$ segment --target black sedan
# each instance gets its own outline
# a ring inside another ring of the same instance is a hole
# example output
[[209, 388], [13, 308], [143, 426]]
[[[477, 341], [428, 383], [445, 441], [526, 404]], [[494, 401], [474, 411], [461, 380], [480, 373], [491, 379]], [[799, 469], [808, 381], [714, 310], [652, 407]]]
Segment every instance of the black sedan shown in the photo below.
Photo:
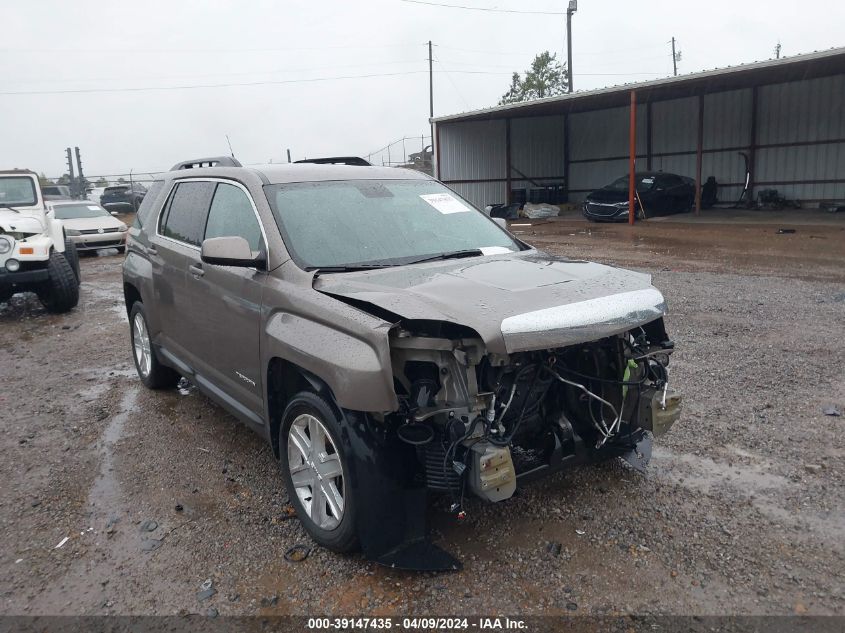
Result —
[[[692, 179], [674, 174], [662, 172], [638, 172], [636, 176], [635, 214], [639, 218], [687, 212], [693, 207], [695, 194], [695, 185]], [[590, 193], [585, 199], [583, 213], [589, 221], [628, 221], [628, 200], [629, 178], [627, 174], [606, 186]]]

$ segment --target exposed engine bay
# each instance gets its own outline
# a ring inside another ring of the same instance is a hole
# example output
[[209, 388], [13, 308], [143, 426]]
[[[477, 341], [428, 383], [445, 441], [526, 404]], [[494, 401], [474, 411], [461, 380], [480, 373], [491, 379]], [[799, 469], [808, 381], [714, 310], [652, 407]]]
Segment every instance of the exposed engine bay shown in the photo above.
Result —
[[440, 322], [403, 322], [391, 332], [391, 358], [400, 411], [390, 416], [400, 440], [415, 446], [426, 488], [453, 496], [453, 509], [459, 513], [464, 496], [470, 493], [489, 501], [500, 501], [513, 496], [518, 482], [565, 468], [569, 465], [622, 456], [641, 469], [650, 453], [650, 437], [664, 434], [680, 415], [681, 397], [670, 389], [668, 361], [673, 349], [661, 318], [621, 334], [572, 346], [502, 355], [486, 353], [484, 342], [468, 328]]

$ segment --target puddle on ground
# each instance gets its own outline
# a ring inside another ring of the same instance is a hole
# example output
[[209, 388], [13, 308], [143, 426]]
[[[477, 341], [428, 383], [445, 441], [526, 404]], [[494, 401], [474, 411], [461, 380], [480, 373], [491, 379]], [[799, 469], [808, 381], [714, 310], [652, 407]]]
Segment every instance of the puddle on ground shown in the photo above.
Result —
[[139, 387], [135, 386], [128, 389], [121, 400], [119, 413], [113, 416], [97, 444], [97, 448], [100, 458], [100, 470], [91, 487], [87, 502], [93, 517], [102, 519], [112, 513], [116, 513], [122, 502], [119, 485], [114, 468], [114, 451], [115, 445], [122, 436], [124, 427], [129, 416], [133, 413], [137, 412], [136, 405], [139, 393]]
[[125, 303], [121, 292], [115, 291], [115, 287], [120, 285], [114, 282], [106, 283], [101, 281], [95, 282], [82, 281], [81, 286], [88, 296], [99, 302], [106, 304], [109, 310], [118, 316], [121, 321], [128, 324], [128, 316], [126, 310]]
[[[766, 463], [747, 464], [729, 464], [717, 462], [707, 457], [686, 453], [676, 453], [665, 447], [655, 447], [653, 451], [654, 458], [650, 466], [660, 477], [673, 479], [685, 487], [708, 493], [716, 489], [728, 487], [740, 489], [749, 495], [775, 489], [780, 489], [790, 486], [791, 482], [785, 477], [770, 472]], [[738, 453], [748, 459], [759, 459], [746, 452]], [[672, 466], [682, 464], [688, 468], [678, 470]]]
[[810, 531], [840, 548], [845, 536], [845, 513], [838, 511], [820, 514], [817, 510], [805, 509], [798, 511], [788, 505], [789, 492], [796, 492], [797, 483], [785, 477], [771, 472], [771, 461], [735, 446], [728, 446], [732, 453], [752, 463], [721, 463], [707, 457], [686, 453], [677, 453], [665, 447], [655, 447], [649, 470], [657, 477], [705, 494], [721, 491], [733, 496], [741, 496], [751, 500], [753, 507], [777, 524]]

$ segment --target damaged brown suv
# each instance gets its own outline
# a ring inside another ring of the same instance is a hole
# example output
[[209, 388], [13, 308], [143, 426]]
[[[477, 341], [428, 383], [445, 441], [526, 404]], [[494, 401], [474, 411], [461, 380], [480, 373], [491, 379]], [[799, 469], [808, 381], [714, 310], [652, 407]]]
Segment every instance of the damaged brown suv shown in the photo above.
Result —
[[452, 569], [460, 563], [425, 538], [426, 499], [431, 492], [449, 496], [453, 512], [461, 512], [461, 499], [470, 494], [492, 502], [504, 502], [527, 480], [578, 464], [623, 456], [640, 469], [649, 460], [651, 436], [664, 433], [679, 416], [681, 398], [669, 389], [667, 363], [673, 348], [664, 328], [665, 301], [646, 275], [592, 263], [547, 255], [524, 243], [434, 179], [415, 171], [368, 166], [309, 163], [245, 168], [229, 157], [182, 162], [149, 189], [128, 240], [123, 281], [135, 363], [142, 382], [150, 388], [173, 387], [181, 375], [269, 441], [280, 463], [287, 491], [305, 528], [318, 543], [341, 553], [361, 546], [366, 556], [386, 565], [417, 569]]

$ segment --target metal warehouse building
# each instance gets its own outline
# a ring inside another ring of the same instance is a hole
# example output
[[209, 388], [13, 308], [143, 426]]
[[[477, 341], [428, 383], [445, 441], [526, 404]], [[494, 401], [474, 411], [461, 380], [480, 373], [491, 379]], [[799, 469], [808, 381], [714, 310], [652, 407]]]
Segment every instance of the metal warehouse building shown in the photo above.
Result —
[[845, 47], [832, 50], [658, 80], [575, 93], [433, 119], [437, 176], [454, 190], [478, 206], [514, 201], [514, 191], [554, 187], [559, 199], [578, 203], [589, 192], [629, 172], [631, 130], [634, 126], [637, 171], [660, 170], [696, 178], [699, 183], [713, 175], [719, 183], [718, 197], [722, 201], [737, 201], [745, 185], [747, 160], [752, 197], [761, 189], [775, 189], [788, 198], [811, 208], [824, 201], [845, 199]]

